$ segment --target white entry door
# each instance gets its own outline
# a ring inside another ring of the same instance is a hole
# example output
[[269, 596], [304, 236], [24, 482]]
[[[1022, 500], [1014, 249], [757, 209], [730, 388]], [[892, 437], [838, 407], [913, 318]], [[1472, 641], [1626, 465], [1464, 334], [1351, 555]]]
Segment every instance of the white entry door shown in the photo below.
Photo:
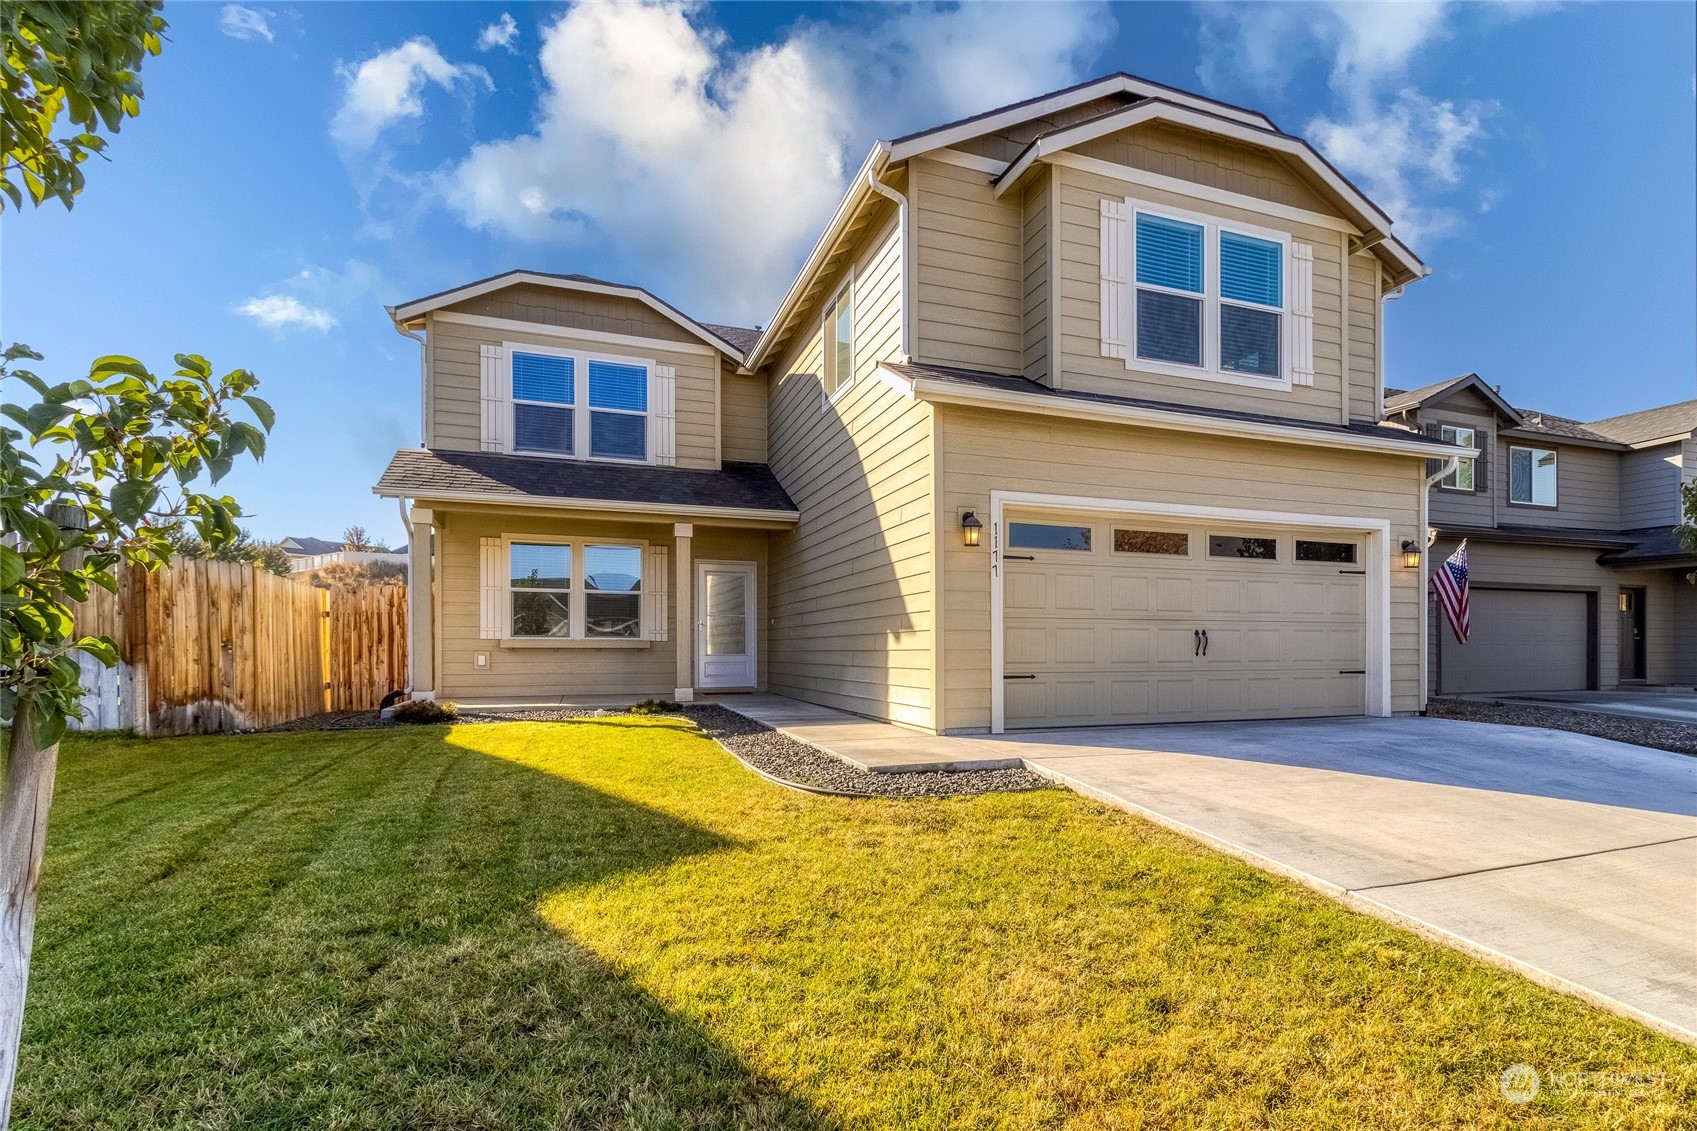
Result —
[[696, 652], [697, 687], [706, 688], [747, 688], [757, 686], [757, 576], [754, 562], [722, 562], [704, 561], [697, 564], [695, 607], [697, 611]]

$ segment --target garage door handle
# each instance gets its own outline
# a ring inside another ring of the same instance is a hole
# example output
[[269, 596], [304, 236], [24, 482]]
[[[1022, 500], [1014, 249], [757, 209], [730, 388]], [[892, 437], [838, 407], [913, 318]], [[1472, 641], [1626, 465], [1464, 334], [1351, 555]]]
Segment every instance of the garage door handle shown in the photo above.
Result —
[[1366, 674], [1365, 669], [1340, 669], [1337, 674]]
[[1202, 646], [1202, 654], [1205, 658], [1208, 653], [1208, 645], [1209, 643], [1208, 630], [1201, 630]]
[[1200, 629], [1193, 629], [1194, 648], [1193, 655], [1198, 656], [1202, 655], [1202, 634]]
[[1004, 553], [1002, 556], [1003, 560], [1012, 560], [1035, 561], [1034, 555], [1013, 555]]
[[1038, 677], [1034, 674], [1006, 674], [1002, 677], [1006, 680], [1034, 680]]

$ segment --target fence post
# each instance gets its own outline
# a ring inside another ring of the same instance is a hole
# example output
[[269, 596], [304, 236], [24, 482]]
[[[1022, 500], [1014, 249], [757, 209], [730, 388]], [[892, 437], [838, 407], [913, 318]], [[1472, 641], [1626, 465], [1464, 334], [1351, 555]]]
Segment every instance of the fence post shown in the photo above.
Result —
[[318, 590], [319, 618], [320, 666], [322, 677], [322, 702], [324, 712], [332, 711], [332, 693], [331, 689], [332, 671], [331, 632], [329, 604], [330, 604], [330, 589]]

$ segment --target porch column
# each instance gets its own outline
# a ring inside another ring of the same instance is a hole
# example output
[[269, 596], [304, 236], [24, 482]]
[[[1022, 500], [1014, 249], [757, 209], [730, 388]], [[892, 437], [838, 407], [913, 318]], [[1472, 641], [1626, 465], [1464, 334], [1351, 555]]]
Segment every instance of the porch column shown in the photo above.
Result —
[[411, 512], [411, 539], [408, 549], [409, 564], [408, 587], [408, 655], [412, 695], [416, 699], [433, 699], [435, 695], [434, 678], [433, 553], [434, 514], [431, 510], [414, 506]]
[[678, 703], [693, 702], [693, 664], [695, 652], [695, 624], [693, 612], [693, 571], [691, 555], [693, 523], [675, 523], [674, 527], [676, 572], [675, 591], [676, 622], [674, 636], [676, 643], [676, 686], [673, 697]]

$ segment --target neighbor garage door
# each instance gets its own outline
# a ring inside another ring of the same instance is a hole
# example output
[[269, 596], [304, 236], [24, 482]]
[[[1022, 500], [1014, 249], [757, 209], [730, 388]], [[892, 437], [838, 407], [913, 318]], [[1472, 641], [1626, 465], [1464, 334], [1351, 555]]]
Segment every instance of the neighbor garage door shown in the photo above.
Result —
[[1439, 685], [1443, 694], [1496, 693], [1587, 689], [1589, 682], [1589, 599], [1586, 593], [1472, 588], [1470, 592], [1470, 638], [1465, 645], [1457, 644], [1446, 622], [1439, 624]]
[[1020, 727], [1363, 714], [1365, 709], [1365, 581], [1362, 538], [1355, 534], [1221, 524], [1208, 526], [1038, 514], [1009, 514], [1004, 539], [1004, 710], [1006, 726]]

